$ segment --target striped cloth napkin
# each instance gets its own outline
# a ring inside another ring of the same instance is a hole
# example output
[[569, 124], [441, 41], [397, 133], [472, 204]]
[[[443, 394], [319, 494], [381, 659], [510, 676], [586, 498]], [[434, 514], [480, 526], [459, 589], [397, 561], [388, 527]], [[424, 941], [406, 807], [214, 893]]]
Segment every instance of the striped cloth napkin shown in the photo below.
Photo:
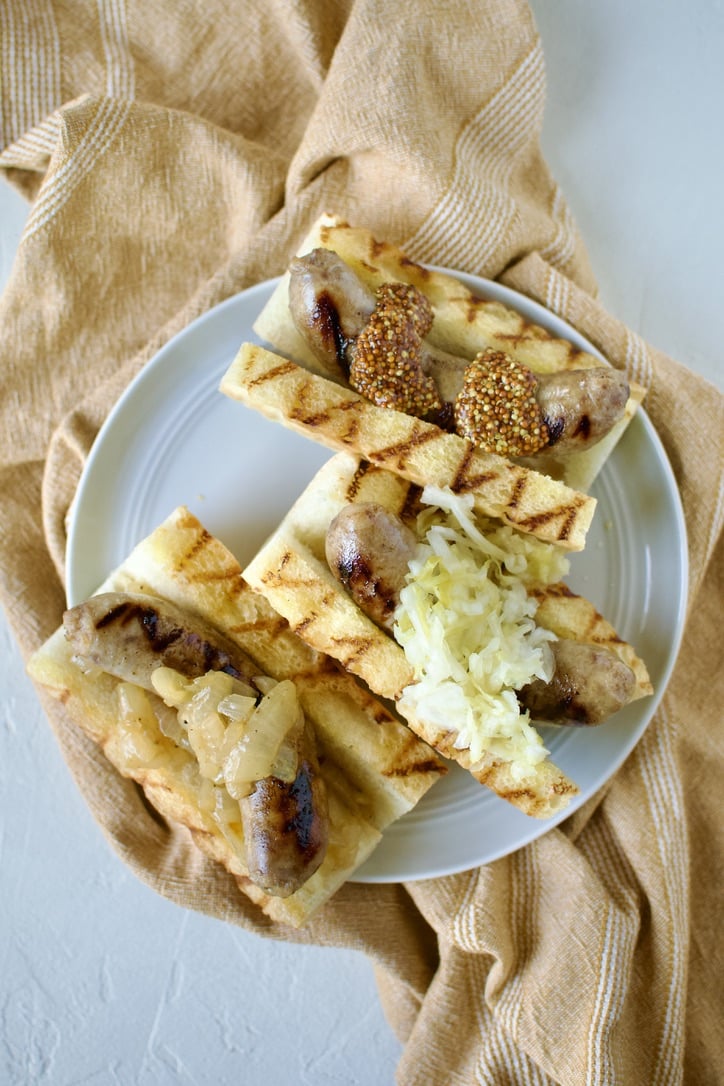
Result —
[[[713, 859], [721, 847], [719, 706], [711, 685], [722, 668], [722, 398], [710, 386], [652, 348], [601, 308], [581, 240], [538, 148], [544, 97], [544, 59], [530, 12], [523, 0], [427, 0], [391, 9], [379, 0], [272, 0], [266, 5], [160, 0], [7, 0], [0, 6], [2, 169], [33, 204], [10, 281], [1, 300], [0, 594], [22, 649], [29, 654], [58, 624], [62, 610], [66, 514], [97, 428], [123, 388], [165, 341], [217, 302], [281, 270], [313, 220], [330, 209], [400, 245], [415, 259], [500, 278], [578, 326], [611, 360], [648, 388], [647, 408], [675, 468], [690, 531], [690, 591], [687, 626], [680, 659], [655, 719], [614, 780], [571, 819], [513, 855], [464, 874], [399, 886], [347, 886], [296, 939], [363, 949], [375, 963], [383, 1006], [405, 1046], [397, 1075], [404, 1086], [469, 1083], [713, 1083], [722, 1064], [720, 943]], [[159, 827], [57, 709], [49, 710], [51, 723], [78, 786], [121, 855], [140, 876], [174, 901], [279, 938], [293, 938], [261, 917], [207, 861], [178, 860]]]

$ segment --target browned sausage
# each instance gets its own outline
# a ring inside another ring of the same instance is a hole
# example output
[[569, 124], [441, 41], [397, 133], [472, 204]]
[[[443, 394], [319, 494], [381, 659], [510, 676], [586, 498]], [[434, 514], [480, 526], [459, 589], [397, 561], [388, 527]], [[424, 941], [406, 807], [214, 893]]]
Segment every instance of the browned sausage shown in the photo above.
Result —
[[561, 639], [551, 643], [555, 665], [553, 677], [547, 684], [538, 678], [521, 689], [518, 694], [519, 701], [535, 720], [576, 725], [598, 725], [628, 704], [634, 693], [636, 681], [633, 671], [611, 650], [603, 646], [567, 639]]
[[349, 503], [342, 509], [329, 526], [326, 538], [326, 556], [329, 567], [363, 612], [384, 629], [391, 631], [394, 623], [394, 613], [405, 578], [409, 561], [418, 545], [415, 534], [403, 521], [379, 503]]
[[348, 376], [351, 360], [349, 353], [354, 341], [374, 310], [375, 298], [350, 267], [333, 252], [319, 248], [301, 258], [293, 258], [289, 268], [290, 277], [289, 288], [290, 313], [295, 324], [327, 371], [338, 380]]
[[549, 446], [557, 452], [569, 453], [595, 444], [610, 431], [613, 426], [623, 415], [631, 391], [624, 375], [611, 367], [600, 366], [587, 369], [573, 370], [537, 376], [536, 397], [549, 433]]
[[253, 679], [261, 670], [236, 644], [195, 616], [190, 615], [166, 601], [142, 594], [101, 593], [66, 611], [63, 617], [64, 630], [76, 656], [89, 665], [96, 666], [117, 677], [152, 691], [151, 674], [159, 666], [173, 667], [187, 678], [195, 678], [211, 670], [221, 671], [255, 686]]
[[258, 781], [250, 795], [240, 800], [240, 805], [249, 873], [252, 880], [272, 896], [286, 897], [300, 888], [316, 871], [324, 859], [329, 835], [329, 824], [326, 788], [320, 774], [313, 733], [308, 722], [304, 721], [290, 732], [285, 741], [297, 748], [298, 770], [294, 782], [286, 782], [270, 776]]

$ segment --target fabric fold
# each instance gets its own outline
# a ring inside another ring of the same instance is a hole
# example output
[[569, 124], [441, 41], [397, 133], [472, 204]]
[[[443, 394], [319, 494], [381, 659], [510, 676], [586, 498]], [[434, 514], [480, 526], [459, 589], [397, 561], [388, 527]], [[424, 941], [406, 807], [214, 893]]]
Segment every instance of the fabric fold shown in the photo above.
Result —
[[109, 842], [139, 878], [173, 901], [269, 937], [358, 949], [373, 961], [383, 1007], [405, 1050], [397, 1073], [400, 1084], [706, 1082], [723, 1055], [715, 999], [721, 965], [711, 864], [722, 843], [717, 801], [722, 755], [718, 707], [708, 695], [723, 666], [721, 639], [724, 406], [721, 394], [614, 319], [599, 298], [582, 239], [539, 147], [545, 96], [545, 61], [530, 11], [522, 0], [424, 4], [394, 10], [376, 0], [277, 0], [259, 10], [225, 4], [84, 0], [74, 6], [8, 0], [0, 20], [4, 42], [1, 169], [33, 202], [10, 281], [0, 301], [2, 397], [0, 404], [0, 597], [24, 653], [30, 653], [61, 621], [67, 514], [98, 427], [129, 382], [169, 339], [221, 300], [281, 271], [316, 216], [330, 210], [399, 245], [419, 260], [499, 279], [565, 318], [647, 391], [646, 409], [663, 443], [681, 493], [689, 536], [690, 588], [687, 629], [675, 672], [654, 721], [616, 776], [569, 821], [513, 854], [475, 871], [404, 885], [347, 884], [301, 933], [275, 926], [238, 893], [232, 880], [194, 849], [185, 833], [156, 819], [134, 786], [116, 776], [98, 751], [68, 724], [61, 705], [43, 703], [72, 775]]

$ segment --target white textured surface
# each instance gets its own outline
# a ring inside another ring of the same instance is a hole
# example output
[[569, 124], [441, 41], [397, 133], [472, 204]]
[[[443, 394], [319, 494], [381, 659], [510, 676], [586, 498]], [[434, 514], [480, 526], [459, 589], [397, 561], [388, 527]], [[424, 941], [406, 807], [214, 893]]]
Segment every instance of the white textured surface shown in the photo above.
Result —
[[[154, 894], [127, 872], [106, 844], [69, 778], [4, 621], [0, 619], [0, 1079], [7, 1084], [218, 1083], [382, 1086], [392, 1082], [400, 1049], [379, 1010], [370, 964], [358, 954], [274, 943], [179, 909]], [[549, 68], [544, 150], [583, 232], [606, 305], [636, 331], [724, 388], [722, 287], [724, 152], [721, 138], [721, 104], [724, 99], [724, 8], [719, 0], [698, 0], [689, 4], [584, 0], [533, 1]], [[0, 281], [5, 282], [26, 213], [25, 204], [3, 182], [0, 186]]]

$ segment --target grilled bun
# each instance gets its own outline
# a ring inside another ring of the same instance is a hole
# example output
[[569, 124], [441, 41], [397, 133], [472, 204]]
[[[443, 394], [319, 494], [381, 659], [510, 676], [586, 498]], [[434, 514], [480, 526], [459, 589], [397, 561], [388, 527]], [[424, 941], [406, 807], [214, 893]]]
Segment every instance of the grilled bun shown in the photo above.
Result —
[[272, 919], [298, 927], [317, 911], [372, 853], [387, 826], [412, 808], [446, 769], [440, 758], [336, 662], [305, 644], [262, 596], [248, 588], [236, 559], [182, 506], [138, 545], [98, 591], [140, 594], [165, 600], [204, 621], [242, 647], [263, 674], [278, 680], [292, 679], [307, 720], [313, 728], [329, 805], [329, 842], [323, 864], [301, 888], [286, 898], [269, 895], [252, 882], [242, 853], [233, 847], [203, 803], [201, 780], [193, 765], [193, 756], [153, 727], [129, 737], [118, 714], [118, 679], [102, 671], [80, 668], [61, 626], [28, 662], [31, 677], [64, 703], [70, 718], [98, 744], [119, 773], [137, 782], [158, 812], [169, 821], [188, 828], [197, 846], [232, 873], [240, 889]]
[[[404, 693], [415, 681], [413, 668], [398, 641], [364, 614], [331, 572], [325, 557], [326, 530], [340, 511], [350, 502], [375, 502], [408, 521], [419, 499], [419, 488], [400, 476], [346, 454], [338, 454], [325, 464], [245, 571], [246, 580], [277, 610], [309, 645], [336, 658], [345, 668], [363, 680], [374, 693], [397, 704], [413, 732], [447, 758], [453, 759], [472, 773], [475, 778], [527, 814], [547, 818], [565, 807], [578, 790], [574, 782], [545, 758], [523, 779], [504, 758], [487, 753], [474, 760], [469, 749], [455, 747], [456, 733], [432, 723], [417, 709], [406, 709]], [[632, 647], [623, 641], [589, 601], [573, 594], [564, 584], [543, 585], [535, 594], [538, 605], [536, 622], [561, 638], [572, 638], [608, 648], [634, 672], [636, 698], [653, 692], [646, 668]]]
[[279, 423], [336, 451], [349, 451], [416, 484], [449, 487], [458, 494], [472, 493], [477, 511], [498, 518], [522, 531], [572, 551], [582, 550], [596, 506], [595, 499], [549, 477], [504, 458], [475, 448], [470, 442], [431, 423], [391, 409], [376, 406], [356, 393], [260, 346], [244, 344], [221, 381], [221, 392]]

